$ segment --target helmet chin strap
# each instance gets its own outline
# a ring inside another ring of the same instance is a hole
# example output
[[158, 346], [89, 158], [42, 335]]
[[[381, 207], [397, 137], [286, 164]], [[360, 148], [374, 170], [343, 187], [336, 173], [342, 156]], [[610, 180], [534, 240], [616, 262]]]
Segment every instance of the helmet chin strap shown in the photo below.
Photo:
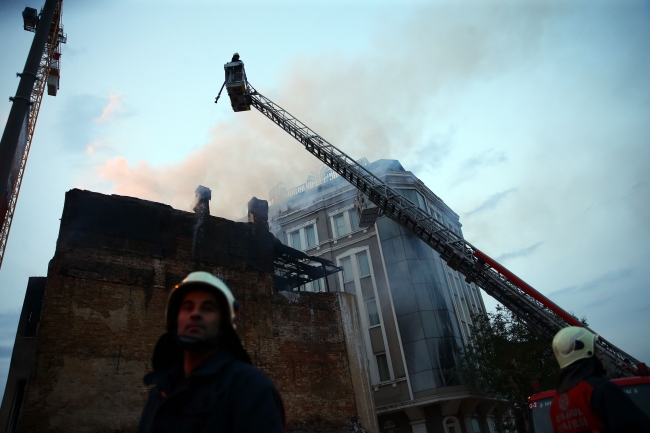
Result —
[[206, 340], [201, 339], [193, 337], [183, 336], [176, 335], [176, 339], [177, 343], [181, 348], [185, 350], [201, 352], [216, 348], [219, 342], [220, 338], [218, 337], [212, 339]]

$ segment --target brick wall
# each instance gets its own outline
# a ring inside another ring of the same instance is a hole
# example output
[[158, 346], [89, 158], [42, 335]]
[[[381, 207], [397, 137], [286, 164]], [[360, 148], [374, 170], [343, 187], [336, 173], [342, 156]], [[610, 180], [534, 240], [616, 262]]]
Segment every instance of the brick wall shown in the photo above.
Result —
[[37, 340], [36, 360], [18, 427], [19, 432], [135, 432], [147, 391], [140, 380], [151, 368], [150, 360], [154, 344], [163, 331], [164, 308], [169, 290], [191, 271], [206, 270], [224, 279], [242, 303], [242, 314], [238, 332], [255, 365], [267, 373], [276, 384], [285, 402], [289, 429], [304, 431], [346, 431], [344, 424], [349, 417], [360, 414], [366, 425], [375, 423], [366, 401], [371, 401], [364, 361], [355, 341], [350, 295], [334, 293], [275, 293], [272, 286], [273, 264], [271, 234], [252, 225], [209, 216], [199, 228], [194, 214], [175, 210], [168, 206], [136, 199], [72, 190], [67, 193], [56, 252], [49, 266], [43, 313]]

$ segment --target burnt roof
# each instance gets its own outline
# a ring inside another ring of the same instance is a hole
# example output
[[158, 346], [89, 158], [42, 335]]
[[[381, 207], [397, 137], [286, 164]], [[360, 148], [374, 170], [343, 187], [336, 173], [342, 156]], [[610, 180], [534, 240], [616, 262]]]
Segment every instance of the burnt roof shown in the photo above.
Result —
[[[194, 213], [175, 209], [168, 205], [126, 196], [108, 195], [73, 188], [66, 195], [56, 253], [63, 253], [67, 248], [84, 247], [115, 250], [160, 258], [179, 257], [189, 258], [187, 248], [191, 245], [191, 261], [233, 268], [251, 268], [274, 274], [274, 279], [277, 289], [288, 290], [323, 276], [339, 270], [329, 261], [307, 255], [283, 244], [269, 232], [255, 227], [250, 223], [236, 222], [214, 216], [204, 216], [200, 218]], [[105, 267], [97, 265], [99, 273]]]

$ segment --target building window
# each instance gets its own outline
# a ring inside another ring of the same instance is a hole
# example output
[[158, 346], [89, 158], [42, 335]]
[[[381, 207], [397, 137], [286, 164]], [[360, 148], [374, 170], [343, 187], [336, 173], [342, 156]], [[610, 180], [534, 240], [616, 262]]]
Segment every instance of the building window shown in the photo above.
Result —
[[470, 330], [468, 325], [466, 321], [461, 320], [461, 322], [463, 325], [464, 330], [466, 334], [466, 338], [469, 342], [470, 334]]
[[446, 417], [443, 421], [443, 425], [445, 433], [461, 433], [460, 424], [457, 418], [453, 417], [449, 416], [451, 417]]
[[349, 234], [356, 231], [360, 230], [358, 223], [358, 218], [357, 213], [353, 208], [348, 210], [340, 211], [330, 217], [331, 219], [332, 230], [334, 238], [338, 238]]
[[311, 226], [305, 227], [304, 232], [305, 230], [305, 236], [306, 240], [307, 248], [311, 248], [315, 246], [316, 246], [316, 240], [315, 227], [316, 226], [312, 225]]
[[302, 250], [302, 248], [300, 240], [300, 233], [301, 232], [297, 231], [290, 234], [291, 244], [292, 248], [299, 250]]
[[303, 251], [317, 246], [319, 242], [317, 230], [316, 221], [313, 220], [308, 223], [297, 227], [292, 228], [287, 231], [288, 245], [297, 250]]
[[376, 302], [374, 299], [366, 302], [367, 312], [368, 312], [369, 322], [371, 327], [374, 326], [380, 325], [380, 320]]
[[428, 213], [428, 211], [425, 200], [421, 193], [413, 189], [396, 189], [402, 196], [406, 198], [419, 207], [424, 211]]
[[[304, 284], [303, 284], [293, 289], [293, 291], [307, 291], [307, 284], [310, 284], [308, 283]], [[304, 275], [300, 275], [301, 278], [307, 278], [307, 275], [306, 275], [302, 274]]]
[[344, 283], [350, 282], [354, 280], [354, 277], [352, 269], [352, 265], [350, 257], [347, 257], [341, 260], [341, 266], [343, 269], [343, 279]]
[[312, 283], [313, 291], [314, 292], [324, 292], [325, 290], [324, 285], [322, 277], [321, 279], [314, 280]]
[[482, 433], [483, 431], [481, 427], [480, 423], [477, 418], [472, 418], [472, 425], [473, 433]]
[[320, 292], [325, 292], [325, 284], [322, 278], [303, 284], [298, 287], [293, 289], [293, 291], [297, 291]]
[[358, 216], [356, 210], [350, 210], [349, 213], [349, 217], [352, 231], [355, 231], [360, 229]]
[[[358, 300], [364, 336], [364, 343], [368, 359], [371, 365], [370, 370], [371, 381], [374, 385], [391, 380], [395, 376], [389, 360], [392, 354], [389, 347], [383, 327], [382, 313], [380, 309], [376, 284], [373, 274], [372, 259], [369, 255], [369, 247], [353, 248], [336, 257], [336, 262], [343, 270], [338, 280], [344, 292], [356, 294]], [[379, 339], [383, 342], [383, 346], [378, 346]]]
[[376, 355], [377, 364], [379, 372], [380, 380], [381, 382], [390, 381], [390, 373], [389, 371], [387, 357], [385, 353]]
[[340, 237], [345, 235], [347, 234], [347, 230], [345, 222], [344, 214], [340, 214], [333, 217], [334, 226], [335, 230], [336, 237]]
[[363, 277], [368, 276], [371, 274], [367, 254], [367, 252], [363, 252], [358, 254], [357, 253], [357, 257], [359, 265], [359, 271], [360, 277]]

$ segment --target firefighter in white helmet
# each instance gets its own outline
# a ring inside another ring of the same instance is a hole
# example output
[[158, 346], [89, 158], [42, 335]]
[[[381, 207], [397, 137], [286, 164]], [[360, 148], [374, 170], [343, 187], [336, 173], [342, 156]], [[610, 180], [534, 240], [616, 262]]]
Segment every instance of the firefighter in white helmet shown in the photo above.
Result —
[[597, 336], [585, 328], [570, 326], [559, 331], [553, 339], [552, 348], [561, 369], [558, 386], [550, 410], [553, 426], [555, 433], [576, 433], [597, 431], [608, 432], [650, 432], [650, 420], [619, 387], [605, 378], [606, 370], [596, 355], [595, 343]]
[[223, 281], [207, 272], [192, 272], [171, 291], [168, 299], [165, 319], [167, 331], [160, 339], [154, 351], [153, 362], [154, 371], [144, 377], [145, 385], [153, 385], [140, 422], [139, 433], [160, 432], [282, 432], [284, 428], [284, 413], [281, 399], [273, 383], [260, 371], [251, 365], [251, 361], [235, 331], [239, 307], [231, 291]]

